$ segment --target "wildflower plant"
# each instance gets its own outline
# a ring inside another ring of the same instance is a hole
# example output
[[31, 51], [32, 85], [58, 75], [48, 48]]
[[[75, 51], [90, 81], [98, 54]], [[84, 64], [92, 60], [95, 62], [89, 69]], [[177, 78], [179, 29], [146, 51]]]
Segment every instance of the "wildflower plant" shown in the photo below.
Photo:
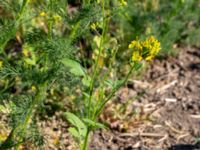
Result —
[[[123, 86], [125, 85], [125, 84], [131, 76], [132, 73], [138, 71], [142, 66], [142, 62], [144, 61], [148, 61], [153, 60], [158, 53], [161, 48], [160, 49], [160, 44], [158, 40], [156, 40], [153, 36], [149, 38], [142, 42], [137, 39], [137, 40], [132, 41], [130, 45], [129, 44], [129, 49], [133, 51], [132, 56], [130, 60], [129, 66], [129, 71], [122, 80], [113, 80], [109, 75], [111, 70], [108, 69], [106, 73], [101, 79], [101, 83], [96, 87], [95, 92], [93, 88], [94, 88], [95, 84], [98, 79], [97, 74], [96, 76], [94, 71], [93, 75], [93, 79], [89, 80], [89, 84], [87, 84], [89, 88], [89, 91], [84, 91], [84, 98], [83, 96], [85, 102], [83, 107], [84, 107], [81, 112], [83, 113], [81, 117], [76, 116], [76, 115], [66, 111], [65, 115], [68, 120], [73, 126], [74, 127], [69, 128], [69, 132], [76, 137], [80, 144], [80, 148], [83, 150], [87, 150], [87, 145], [90, 133], [91, 132], [99, 128], [103, 128], [106, 129], [106, 126], [98, 122], [98, 118], [101, 114], [106, 104], [114, 97], [116, 92]], [[97, 64], [97, 68], [100, 69], [101, 65]], [[105, 91], [110, 87], [109, 92]], [[97, 56], [96, 63], [98, 63], [98, 58]], [[115, 54], [114, 57], [115, 59]]]
[[[110, 21], [110, 14], [112, 14], [108, 8], [109, 4], [104, 0], [101, 2], [102, 8], [102, 33], [100, 33], [96, 30], [97, 26], [95, 24], [91, 24], [91, 28], [97, 32], [97, 36], [95, 36], [95, 43], [97, 51], [97, 55], [94, 59], [94, 64], [91, 72], [86, 73], [82, 81], [83, 85], [82, 92], [82, 100], [84, 100], [79, 103], [79, 107], [77, 111], [73, 113], [69, 112], [64, 113], [64, 115], [71, 124], [73, 126], [69, 128], [69, 132], [73, 135], [80, 145], [80, 149], [86, 150], [88, 146], [88, 142], [90, 138], [90, 133], [100, 128], [108, 129], [105, 125], [97, 121], [102, 112], [106, 104], [114, 97], [116, 93], [128, 80], [131, 77], [132, 73], [138, 71], [142, 67], [143, 61], [148, 61], [153, 60], [160, 50], [160, 42], [156, 38], [152, 36], [143, 41], [137, 40], [139, 39], [133, 41], [129, 44], [129, 48], [132, 52], [132, 56], [129, 60], [129, 70], [125, 77], [120, 80], [110, 75], [114, 72], [112, 69], [117, 70], [115, 62], [117, 51], [118, 53], [118, 46], [114, 46], [115, 44], [120, 45], [116, 42], [114, 45], [112, 38], [109, 37], [108, 28]], [[110, 57], [108, 65], [106, 67], [106, 57]], [[111, 55], [108, 54], [110, 50]]]
[[[69, 3], [64, 0], [49, 0], [45, 1], [35, 0], [24, 0], [20, 1], [10, 0], [0, 0], [6, 15], [1, 20], [0, 29], [1, 33], [0, 42], [0, 88], [0, 111], [6, 114], [10, 118], [9, 123], [11, 130], [3, 141], [0, 141], [0, 149], [9, 149], [13, 147], [20, 149], [23, 143], [30, 141], [40, 146], [45, 142], [37, 128], [36, 121], [37, 110], [40, 110], [43, 106], [47, 96], [52, 91], [52, 86], [56, 85], [70, 88], [74, 87], [81, 91], [76, 95], [74, 103], [75, 108], [71, 113], [68, 109], [63, 115], [72, 126], [68, 129], [78, 142], [82, 150], [86, 150], [88, 146], [88, 141], [90, 137], [90, 133], [99, 128], [108, 128], [103, 124], [97, 121], [107, 103], [114, 97], [116, 93], [130, 78], [132, 73], [140, 69], [144, 61], [148, 61], [153, 60], [160, 50], [160, 43], [154, 36], [150, 37], [143, 41], [137, 39], [131, 42], [126, 48], [130, 50], [132, 54], [128, 62], [129, 69], [125, 77], [119, 79], [116, 77], [118, 64], [116, 60], [117, 55], [120, 44], [111, 31], [110, 25], [116, 13], [120, 12], [127, 4], [125, 0], [110, 2], [112, 1], [85, 0], [75, 13], [70, 13]], [[85, 60], [84, 53], [89, 46], [92, 52], [92, 56]], [[94, 40], [90, 43], [84, 42], [86, 38]], [[112, 4], [116, 4], [116, 7], [111, 7]], [[12, 88], [16, 89], [12, 93]]]

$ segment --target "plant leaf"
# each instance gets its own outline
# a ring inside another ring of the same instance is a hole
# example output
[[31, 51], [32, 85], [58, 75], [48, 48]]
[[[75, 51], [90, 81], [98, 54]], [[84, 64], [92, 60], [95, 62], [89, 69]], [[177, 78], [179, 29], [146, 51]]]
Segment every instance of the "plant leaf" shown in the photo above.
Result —
[[98, 122], [96, 122], [90, 119], [86, 118], [83, 119], [83, 121], [88, 125], [86, 126], [90, 126], [95, 129], [100, 129], [100, 128], [104, 129], [108, 129], [105, 125]]
[[85, 76], [85, 72], [83, 68], [77, 61], [67, 58], [66, 58], [61, 61], [65, 66], [70, 68], [70, 72], [75, 75], [78, 76]]
[[79, 132], [78, 132], [76, 128], [72, 127], [71, 126], [68, 130], [70, 133], [72, 135], [76, 138], [80, 138]]
[[84, 76], [84, 78], [82, 80], [83, 85], [87, 87], [91, 86], [90, 85], [91, 79], [89, 76]]
[[[77, 117], [77, 116], [72, 113], [68, 112], [64, 113], [64, 114], [69, 122], [75, 127], [76, 127], [78, 132], [80, 136], [84, 138], [86, 134], [87, 130], [87, 128], [83, 121]], [[75, 132], [74, 129], [73, 132]]]

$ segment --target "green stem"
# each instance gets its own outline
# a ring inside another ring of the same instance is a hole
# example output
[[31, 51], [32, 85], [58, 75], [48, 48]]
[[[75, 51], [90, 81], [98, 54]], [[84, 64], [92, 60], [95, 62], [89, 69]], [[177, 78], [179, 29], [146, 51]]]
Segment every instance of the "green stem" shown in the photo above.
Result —
[[22, 6], [22, 7], [18, 15], [16, 20], [19, 21], [23, 15], [25, 11], [26, 7], [30, 1], [31, 0], [24, 0]]
[[[106, 74], [102, 77], [102, 81], [106, 81], [108, 79], [109, 75], [109, 74], [112, 70], [112, 68], [113, 64], [112, 64], [114, 61], [116, 56], [117, 50], [115, 50], [114, 54], [113, 54], [109, 64], [108, 70]], [[97, 107], [98, 106], [103, 98], [102, 98], [98, 99], [98, 100], [96, 104]], [[95, 113], [93, 113], [92, 119], [95, 119]], [[103, 84], [104, 84], [103, 82], [101, 87], [100, 85], [100, 89], [104, 90], [103, 89]], [[94, 109], [94, 112], [96, 112], [98, 108], [96, 107]]]
[[88, 127], [84, 141], [84, 144], [82, 150], [87, 150], [87, 148], [89, 137], [90, 129]]
[[87, 5], [86, 4], [86, 0], [83, 0], [83, 6]]
[[121, 84], [119, 84], [116, 88], [115, 87], [112, 91], [108, 96], [106, 100], [102, 103], [101, 104], [98, 111], [95, 112], [95, 117], [98, 117], [101, 113], [105, 105], [115, 94], [120, 88], [121, 87], [127, 82], [132, 73], [135, 68], [135, 65], [133, 65], [128, 73], [124, 79]]
[[104, 0], [102, 0], [102, 4], [103, 20], [103, 31], [100, 42], [99, 52], [96, 60], [95, 61], [94, 71], [92, 77], [92, 79], [90, 83], [89, 93], [90, 97], [89, 95], [88, 110], [88, 117], [90, 117], [91, 104], [93, 92], [94, 90], [94, 82], [96, 78], [98, 69], [98, 63], [103, 50], [103, 46], [102, 48], [104, 40], [104, 39], [106, 32], [107, 24], [108, 24], [105, 18], [105, 4]]
[[52, 12], [53, 6], [53, 2], [54, 1], [50, 0], [50, 19], [48, 23], [48, 39], [52, 40], [53, 36], [53, 21], [54, 23], [52, 15], [54, 13]]
[[49, 21], [48, 30], [49, 30], [48, 33], [48, 37], [51, 41], [53, 37], [53, 31], [52, 33], [53, 29], [53, 21], [51, 20]]

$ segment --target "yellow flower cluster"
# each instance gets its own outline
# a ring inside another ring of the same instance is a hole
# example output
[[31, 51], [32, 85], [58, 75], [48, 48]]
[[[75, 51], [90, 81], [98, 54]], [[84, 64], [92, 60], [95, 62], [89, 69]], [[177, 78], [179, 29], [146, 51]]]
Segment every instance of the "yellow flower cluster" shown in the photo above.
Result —
[[148, 61], [153, 60], [156, 55], [157, 55], [161, 48], [160, 43], [157, 39], [154, 39], [156, 38], [152, 36], [150, 37], [144, 41], [137, 40], [139, 39], [133, 41], [129, 44], [129, 48], [134, 50], [133, 53], [132, 57], [132, 61], [139, 61], [144, 60]]

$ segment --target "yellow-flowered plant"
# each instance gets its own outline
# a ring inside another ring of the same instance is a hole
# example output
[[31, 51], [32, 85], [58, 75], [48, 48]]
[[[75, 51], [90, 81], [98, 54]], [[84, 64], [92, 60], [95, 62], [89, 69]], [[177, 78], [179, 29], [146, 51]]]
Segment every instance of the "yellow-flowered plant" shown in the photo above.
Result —
[[160, 50], [161, 48], [160, 42], [153, 36], [150, 37], [145, 40], [146, 41], [141, 41], [138, 39], [135, 40], [130, 43], [129, 46], [130, 49], [133, 49], [132, 61], [140, 61], [144, 60], [149, 61], [153, 60]]
[[25, 57], [28, 57], [29, 55], [29, 51], [27, 49], [23, 49], [23, 51], [22, 52]]
[[44, 12], [40, 12], [40, 16], [43, 17], [47, 16], [48, 15]]

